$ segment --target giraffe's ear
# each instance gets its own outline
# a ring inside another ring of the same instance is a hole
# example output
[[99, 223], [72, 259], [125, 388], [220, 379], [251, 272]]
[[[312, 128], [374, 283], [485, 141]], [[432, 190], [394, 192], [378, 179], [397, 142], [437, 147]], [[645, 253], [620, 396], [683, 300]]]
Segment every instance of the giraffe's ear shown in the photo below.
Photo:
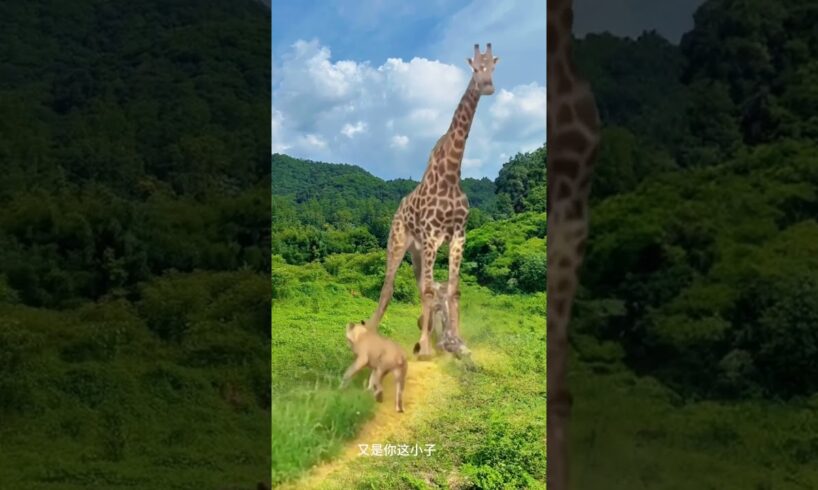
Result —
[[494, 57], [493, 63], [496, 64], [499, 62], [499, 57]]
[[473, 60], [470, 58], [466, 58], [466, 60], [468, 64], [472, 69], [473, 71], [477, 71], [473, 64]]

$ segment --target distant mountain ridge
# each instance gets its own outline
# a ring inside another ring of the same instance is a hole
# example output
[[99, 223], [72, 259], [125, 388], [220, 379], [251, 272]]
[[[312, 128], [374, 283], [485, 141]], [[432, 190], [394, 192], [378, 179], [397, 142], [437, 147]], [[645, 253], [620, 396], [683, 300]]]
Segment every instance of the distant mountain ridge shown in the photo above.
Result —
[[[318, 162], [300, 159], [281, 154], [273, 154], [271, 159], [272, 195], [294, 195], [297, 202], [305, 202], [311, 199], [333, 195], [362, 199], [373, 198], [383, 201], [398, 201], [413, 189], [420, 182], [410, 179], [402, 179], [384, 180], [355, 165]], [[485, 207], [494, 203], [496, 186], [493, 181], [485, 177], [481, 179], [465, 178], [460, 183], [468, 196], [472, 207]]]

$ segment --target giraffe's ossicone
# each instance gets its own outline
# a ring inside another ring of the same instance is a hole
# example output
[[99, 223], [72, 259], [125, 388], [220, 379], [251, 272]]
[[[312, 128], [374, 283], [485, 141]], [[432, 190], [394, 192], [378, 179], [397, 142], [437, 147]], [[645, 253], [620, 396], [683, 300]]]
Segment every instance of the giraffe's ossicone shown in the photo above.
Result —
[[457, 107], [448, 130], [436, 143], [430, 154], [426, 170], [418, 186], [402, 199], [393, 218], [388, 241], [386, 274], [377, 309], [369, 321], [370, 326], [377, 328], [392, 297], [396, 272], [407, 251], [411, 253], [415, 276], [422, 299], [421, 334], [414, 351], [419, 357], [426, 358], [432, 355], [429, 326], [435, 298], [433, 268], [438, 248], [444, 243], [449, 243], [449, 266], [447, 287], [448, 303], [448, 333], [443, 347], [459, 355], [468, 351], [460, 336], [459, 303], [460, 297], [459, 276], [465, 241], [465, 229], [469, 211], [468, 200], [460, 185], [462, 161], [466, 143], [480, 96], [494, 94], [492, 74], [499, 59], [493, 56], [489, 42], [485, 53], [480, 53], [479, 45], [474, 44], [474, 58], [466, 60], [473, 71], [468, 86]]

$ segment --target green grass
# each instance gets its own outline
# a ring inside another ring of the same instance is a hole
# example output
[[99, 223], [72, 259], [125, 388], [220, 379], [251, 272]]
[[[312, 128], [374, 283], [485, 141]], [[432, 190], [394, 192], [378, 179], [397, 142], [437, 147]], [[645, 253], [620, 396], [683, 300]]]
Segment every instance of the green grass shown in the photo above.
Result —
[[301, 391], [295, 390], [276, 402], [272, 414], [272, 447], [271, 458], [274, 463], [273, 472], [276, 481], [297, 476], [309, 465], [336, 453], [344, 440], [353, 437], [365, 419], [363, 414], [371, 414], [375, 403], [373, 398], [363, 391], [349, 390], [342, 391], [326, 387], [316, 387]]
[[706, 401], [686, 403], [673, 392], [649, 377], [637, 377], [617, 362], [582, 362], [573, 357], [569, 382], [575, 398], [572, 419], [572, 476], [578, 489], [736, 489], [766, 490], [818, 488], [818, 396], [786, 404], [755, 400], [732, 403]]
[[[342, 481], [327, 482], [327, 488], [384, 488], [393, 489], [432, 488], [545, 488], [545, 295], [496, 295], [464, 278], [461, 302], [463, 334], [478, 361], [478, 369], [471, 371], [454, 361], [443, 362], [443, 368], [455, 381], [456, 390], [443, 399], [435, 400], [434, 416], [417, 428], [412, 441], [382, 441], [398, 444], [435, 444], [436, 450], [432, 457], [357, 458]], [[364, 372], [343, 392], [337, 389], [341, 374], [353, 358], [344, 339], [345, 323], [369, 317], [375, 306], [377, 291], [367, 286], [382, 279], [359, 268], [367, 262], [360, 256], [335, 257], [328, 269], [318, 264], [295, 267], [274, 260], [273, 284], [281, 284], [273, 303], [273, 484], [294, 478], [319, 461], [331, 459], [373, 414], [372, 397], [361, 388]], [[416, 320], [420, 310], [416, 295], [407, 293], [404, 301], [393, 301], [380, 327], [407, 349], [418, 339]], [[415, 287], [409, 265], [403, 265], [396, 288], [411, 292]]]
[[[125, 300], [105, 300], [62, 311], [38, 309], [17, 305], [0, 304], [0, 489], [59, 489], [112, 488], [175, 489], [249, 487], [265, 477], [268, 446], [260, 435], [269, 431], [269, 412], [264, 408], [268, 385], [264, 377], [267, 368], [264, 350], [242, 348], [246, 345], [258, 345], [262, 337], [251, 330], [250, 307], [240, 308], [224, 303], [256, 298], [256, 286], [265, 279], [252, 274], [184, 274], [171, 281], [191, 281], [203, 287], [228, 283], [201, 308], [187, 311], [183, 322], [191, 327], [178, 342], [163, 341], [148, 328], [138, 306]], [[231, 346], [244, 355], [238, 363], [229, 354]], [[170, 303], [174, 302], [171, 292], [164, 297]], [[238, 314], [231, 320], [226, 313]]]

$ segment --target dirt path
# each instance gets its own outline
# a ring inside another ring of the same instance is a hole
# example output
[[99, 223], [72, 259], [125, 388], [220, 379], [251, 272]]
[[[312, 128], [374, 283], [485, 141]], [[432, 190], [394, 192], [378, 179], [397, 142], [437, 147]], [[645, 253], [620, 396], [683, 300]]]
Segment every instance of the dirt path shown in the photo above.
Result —
[[357, 437], [346, 445], [340, 455], [333, 460], [316, 466], [302, 478], [297, 481], [275, 487], [281, 490], [346, 488], [345, 483], [360, 470], [360, 461], [367, 458], [360, 455], [359, 444], [382, 444], [388, 440], [412, 442], [411, 434], [418, 423], [433, 416], [437, 404], [432, 402], [444, 396], [450, 396], [453, 390], [457, 389], [457, 383], [441, 368], [448, 359], [443, 355], [431, 361], [409, 361], [407, 384], [404, 391], [404, 413], [396, 413], [394, 403], [395, 389], [393, 376], [388, 376], [384, 381], [384, 399], [377, 407], [373, 418], [362, 428]]

